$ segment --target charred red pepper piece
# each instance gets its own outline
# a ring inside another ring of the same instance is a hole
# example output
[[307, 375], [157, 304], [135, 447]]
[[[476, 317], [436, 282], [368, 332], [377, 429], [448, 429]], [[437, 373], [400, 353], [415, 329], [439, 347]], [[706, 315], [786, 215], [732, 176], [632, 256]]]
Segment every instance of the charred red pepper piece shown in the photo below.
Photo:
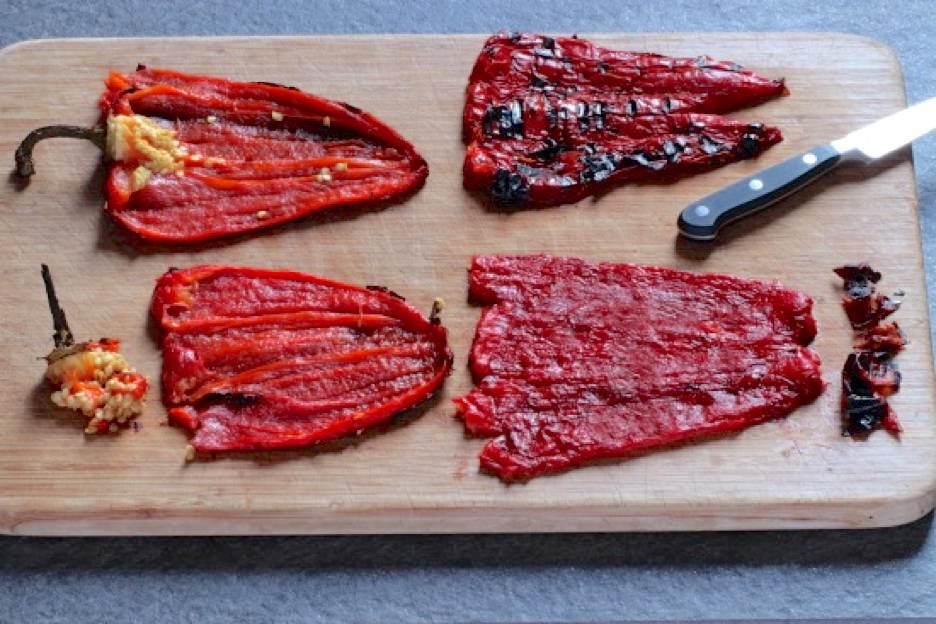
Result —
[[109, 158], [105, 210], [123, 225], [145, 238], [181, 242], [199, 241], [264, 228], [328, 208], [389, 202], [417, 189], [427, 177], [427, 164], [408, 141], [371, 115], [345, 103], [331, 101], [288, 87], [266, 83], [248, 83], [142, 67], [128, 75], [111, 72], [101, 99], [101, 127], [88, 130], [69, 127], [43, 127], [27, 138], [16, 155], [20, 175], [32, 174], [31, 149], [35, 141], [52, 136], [74, 136], [91, 139], [105, 149]]
[[881, 278], [881, 274], [865, 263], [851, 265], [845, 265], [835, 268], [834, 272], [844, 280], [845, 293], [843, 297], [843, 307], [852, 326], [856, 330], [877, 325], [882, 320], [899, 309], [899, 302], [895, 301], [884, 295], [875, 292], [875, 285]]
[[470, 298], [484, 306], [470, 354], [470, 368], [478, 386], [455, 403], [469, 433], [493, 437], [481, 451], [481, 467], [509, 482], [562, 471], [595, 459], [626, 456], [634, 452], [744, 428], [785, 415], [816, 398], [823, 390], [818, 353], [807, 347], [817, 333], [809, 297], [776, 284], [722, 275], [694, 274], [657, 267], [608, 263], [592, 264], [579, 259], [544, 256], [478, 256], [470, 270]]
[[842, 404], [845, 421], [844, 434], [849, 435], [864, 435], [881, 426], [895, 435], [902, 430], [895, 412], [888, 404], [887, 397], [899, 391], [901, 376], [893, 359], [893, 355], [887, 352], [855, 351], [847, 357], [842, 373]]
[[856, 349], [871, 351], [882, 351], [895, 355], [907, 345], [908, 341], [904, 333], [894, 321], [889, 323], [881, 324], [868, 328], [861, 333], [854, 345]]
[[206, 452], [298, 447], [362, 431], [426, 400], [440, 387], [451, 367], [452, 355], [435, 309], [429, 319], [388, 290], [358, 287], [296, 272], [221, 266], [202, 266], [168, 272], [158, 279], [151, 311], [166, 333], [163, 342], [163, 386], [170, 420], [193, 432], [193, 449]]
[[464, 169], [465, 188], [487, 192], [497, 204], [541, 206], [572, 202], [623, 182], [675, 178], [758, 154], [782, 139], [779, 130], [757, 123], [747, 124], [714, 115], [759, 103], [786, 93], [783, 81], [762, 78], [731, 63], [705, 58], [673, 58], [655, 54], [612, 51], [576, 38], [555, 38], [523, 33], [499, 33], [487, 40], [471, 72], [463, 120], [463, 134], [467, 147]]

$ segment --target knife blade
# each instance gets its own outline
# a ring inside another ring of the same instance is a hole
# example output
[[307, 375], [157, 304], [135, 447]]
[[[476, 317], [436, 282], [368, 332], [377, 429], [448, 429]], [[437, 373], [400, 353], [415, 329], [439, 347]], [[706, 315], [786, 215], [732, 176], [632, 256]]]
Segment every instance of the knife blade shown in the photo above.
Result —
[[705, 241], [714, 240], [721, 226], [761, 210], [811, 183], [843, 162], [855, 161], [867, 163], [882, 157], [936, 128], [936, 98], [932, 98], [876, 121], [841, 138], [802, 153], [723, 188], [692, 203], [680, 213], [677, 223], [678, 231], [689, 239]]

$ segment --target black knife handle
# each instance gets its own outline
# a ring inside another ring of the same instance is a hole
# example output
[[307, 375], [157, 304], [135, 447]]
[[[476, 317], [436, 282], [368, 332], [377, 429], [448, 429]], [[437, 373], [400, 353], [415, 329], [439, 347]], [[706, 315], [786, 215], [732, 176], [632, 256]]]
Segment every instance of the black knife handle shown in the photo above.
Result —
[[805, 186], [833, 168], [842, 159], [839, 151], [827, 144], [805, 152], [730, 185], [693, 203], [681, 212], [677, 225], [680, 233], [688, 238], [698, 240], [713, 240], [721, 226], [760, 210]]

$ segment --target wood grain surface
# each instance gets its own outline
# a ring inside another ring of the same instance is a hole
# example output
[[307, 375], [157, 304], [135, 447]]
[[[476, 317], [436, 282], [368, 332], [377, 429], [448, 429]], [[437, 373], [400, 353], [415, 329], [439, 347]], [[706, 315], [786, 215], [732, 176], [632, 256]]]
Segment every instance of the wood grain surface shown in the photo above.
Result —
[[[15, 145], [32, 127], [61, 122], [92, 124], [103, 77], [110, 68], [129, 71], [138, 63], [242, 79], [288, 83], [323, 96], [347, 101], [376, 114], [414, 142], [430, 163], [429, 183], [407, 202], [378, 211], [315, 217], [250, 236], [192, 248], [146, 244], [117, 229], [101, 212], [101, 158], [90, 144], [65, 140], [44, 142], [36, 151], [38, 173], [26, 189], [5, 178], [0, 189], [0, 238], [5, 282], [0, 297], [0, 531], [19, 534], [212, 534], [587, 531], [864, 527], [913, 521], [933, 507], [935, 445], [933, 373], [914, 178], [908, 149], [871, 166], [842, 168], [795, 198], [734, 227], [716, 244], [693, 244], [676, 237], [674, 219], [685, 204], [740, 177], [897, 110], [906, 103], [899, 67], [890, 50], [863, 38], [823, 34], [621, 35], [592, 36], [601, 44], [679, 55], [705, 54], [734, 61], [766, 75], [786, 77], [791, 95], [733, 116], [781, 126], [787, 140], [759, 158], [671, 184], [630, 185], [573, 206], [506, 214], [489, 211], [461, 188], [460, 116], [466, 77], [485, 36], [398, 36], [271, 38], [56, 40], [27, 42], [0, 51], [0, 149], [10, 169]], [[465, 363], [479, 309], [466, 303], [466, 268], [472, 253], [546, 252], [778, 280], [813, 296], [820, 332], [816, 343], [829, 387], [817, 402], [787, 417], [735, 435], [509, 486], [478, 472], [477, 454], [485, 441], [464, 436], [450, 400], [471, 388]], [[443, 315], [456, 356], [454, 372], [432, 405], [380, 432], [315, 450], [239, 455], [186, 464], [186, 433], [167, 425], [156, 382], [139, 430], [111, 436], [84, 436], [78, 417], [50, 407], [40, 359], [51, 347], [51, 326], [39, 273], [39, 262], [49, 263], [70, 322], [78, 337], [120, 336], [128, 359], [157, 382], [161, 364], [156, 331], [147, 315], [154, 279], [170, 266], [215, 263], [291, 268], [355, 283], [386, 285], [427, 312], [435, 296], [448, 302]], [[899, 357], [904, 387], [892, 401], [905, 429], [899, 439], [879, 431], [863, 442], [841, 437], [839, 372], [853, 337], [840, 306], [840, 281], [831, 273], [834, 265], [867, 259], [884, 274], [881, 290], [907, 292], [896, 318], [913, 342]]]

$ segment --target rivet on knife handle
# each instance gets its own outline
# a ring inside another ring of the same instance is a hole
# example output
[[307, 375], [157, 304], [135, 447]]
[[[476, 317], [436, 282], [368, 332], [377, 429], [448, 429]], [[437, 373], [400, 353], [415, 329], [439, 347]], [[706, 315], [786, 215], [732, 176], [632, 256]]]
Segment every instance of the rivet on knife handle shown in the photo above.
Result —
[[677, 225], [681, 234], [688, 238], [696, 240], [713, 240], [719, 229], [726, 224], [760, 210], [803, 187], [833, 168], [841, 159], [841, 153], [830, 145], [823, 145], [784, 161], [724, 188], [693, 203], [681, 212]]

